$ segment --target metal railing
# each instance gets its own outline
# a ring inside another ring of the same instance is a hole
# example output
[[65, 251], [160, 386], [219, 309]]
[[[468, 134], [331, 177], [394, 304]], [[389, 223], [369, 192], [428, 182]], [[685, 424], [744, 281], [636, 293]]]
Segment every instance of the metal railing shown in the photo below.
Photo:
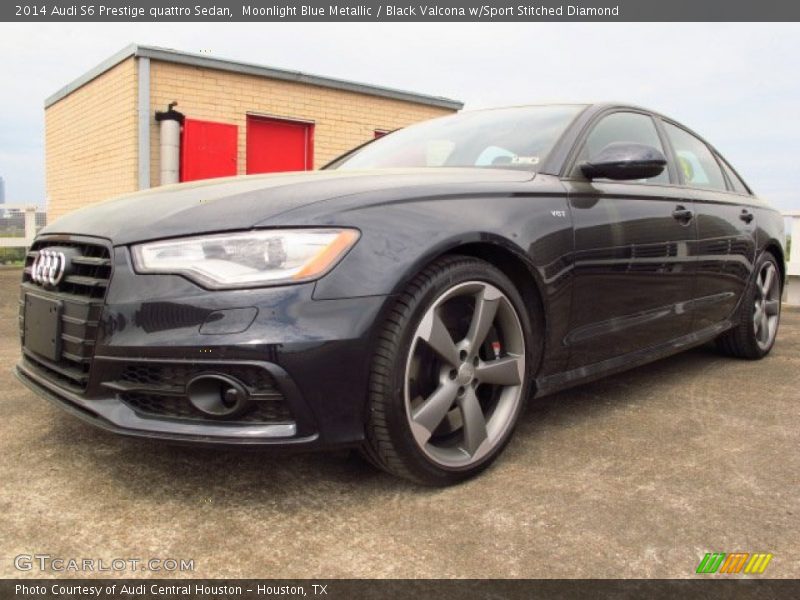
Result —
[[793, 211], [789, 212], [784, 212], [783, 216], [791, 219], [791, 226], [790, 233], [792, 242], [787, 264], [787, 274], [791, 276], [800, 276], [800, 211]]
[[24, 236], [10, 237], [0, 237], [0, 248], [17, 248], [15, 247], [29, 248], [32, 244], [37, 232], [36, 216], [39, 209], [37, 206], [17, 205], [12, 205], [0, 204], [0, 210], [18, 210], [24, 212]]
[[787, 279], [784, 292], [784, 304], [792, 306], [800, 306], [800, 211], [783, 212], [783, 216], [791, 220], [790, 234], [791, 238], [791, 242], [790, 251], [787, 262]]

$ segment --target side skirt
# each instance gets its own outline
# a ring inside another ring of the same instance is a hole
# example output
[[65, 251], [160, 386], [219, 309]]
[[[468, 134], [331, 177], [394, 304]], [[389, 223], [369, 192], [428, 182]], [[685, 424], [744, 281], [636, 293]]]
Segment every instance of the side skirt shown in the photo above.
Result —
[[678, 338], [667, 343], [626, 354], [586, 366], [536, 379], [534, 397], [539, 397], [557, 392], [570, 387], [588, 382], [646, 364], [686, 350], [712, 340], [734, 325], [729, 319], [704, 329]]

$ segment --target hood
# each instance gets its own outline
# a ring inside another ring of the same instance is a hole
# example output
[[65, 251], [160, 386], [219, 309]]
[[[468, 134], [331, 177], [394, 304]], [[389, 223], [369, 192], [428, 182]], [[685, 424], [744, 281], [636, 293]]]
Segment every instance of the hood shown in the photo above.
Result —
[[246, 229], [256, 226], [269, 226], [269, 220], [285, 212], [328, 200], [365, 193], [364, 203], [369, 204], [369, 192], [393, 190], [399, 194], [405, 190], [416, 197], [437, 193], [443, 187], [454, 193], [476, 184], [505, 184], [530, 180], [534, 174], [528, 171], [478, 168], [424, 168], [357, 171], [338, 170], [243, 176], [159, 187], [88, 206], [58, 219], [42, 230], [42, 234], [72, 234], [107, 238], [117, 245], [156, 239], [212, 232]]

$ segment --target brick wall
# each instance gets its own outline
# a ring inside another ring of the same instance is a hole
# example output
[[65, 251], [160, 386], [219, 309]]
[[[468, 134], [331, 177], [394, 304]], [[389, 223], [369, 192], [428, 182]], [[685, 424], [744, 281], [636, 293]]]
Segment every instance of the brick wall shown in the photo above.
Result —
[[[373, 138], [375, 129], [391, 130], [433, 117], [449, 114], [452, 110], [305, 84], [266, 79], [261, 77], [156, 61], [151, 61], [151, 110], [165, 110], [170, 102], [178, 101], [177, 109], [190, 118], [230, 123], [238, 126], [238, 172], [244, 175], [246, 163], [246, 117], [248, 113], [314, 121], [314, 160], [316, 169], [346, 151]], [[158, 125], [154, 120], [151, 125], [151, 184], [159, 185], [159, 136]]]
[[[375, 130], [392, 130], [426, 119], [449, 114], [452, 110], [322, 87], [151, 60], [151, 111], [164, 110], [171, 101], [178, 101], [178, 110], [191, 118], [229, 123], [238, 125], [238, 173], [246, 173], [246, 117], [248, 113], [314, 121], [314, 163], [318, 168], [345, 151], [373, 138]], [[137, 78], [136, 59], [129, 58], [50, 106], [45, 111], [46, 180], [49, 222], [70, 211], [138, 189]], [[159, 126], [151, 114], [151, 186], [159, 185]]]
[[134, 191], [138, 188], [137, 129], [136, 105], [137, 101], [136, 67], [134, 58], [129, 58], [46, 109], [45, 117], [46, 182], [48, 202], [48, 221], [52, 222], [57, 217], [80, 207], [118, 195]]

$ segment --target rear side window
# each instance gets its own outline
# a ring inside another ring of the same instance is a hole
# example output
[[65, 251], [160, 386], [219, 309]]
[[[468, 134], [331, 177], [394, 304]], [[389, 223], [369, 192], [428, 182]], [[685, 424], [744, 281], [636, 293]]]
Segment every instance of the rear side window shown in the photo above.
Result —
[[665, 121], [664, 126], [668, 137], [674, 149], [677, 158], [678, 168], [687, 184], [696, 187], [723, 191], [727, 190], [724, 177], [717, 161], [711, 151], [703, 141], [682, 129]]
[[717, 157], [721, 166], [732, 186], [734, 191], [741, 194], [745, 194], [749, 195], [750, 193], [743, 181], [739, 178], [727, 162], [717, 155]]
[[[640, 113], [624, 112], [616, 112], [602, 118], [589, 134], [578, 158], [578, 164], [584, 161], [590, 161], [595, 157], [608, 145], [614, 142], [624, 142], [644, 144], [657, 149], [666, 155], [654, 123], [651, 117]], [[664, 169], [662, 173], [655, 177], [640, 182], [645, 183], [653, 183], [658, 184], [669, 183], [668, 169]]]

